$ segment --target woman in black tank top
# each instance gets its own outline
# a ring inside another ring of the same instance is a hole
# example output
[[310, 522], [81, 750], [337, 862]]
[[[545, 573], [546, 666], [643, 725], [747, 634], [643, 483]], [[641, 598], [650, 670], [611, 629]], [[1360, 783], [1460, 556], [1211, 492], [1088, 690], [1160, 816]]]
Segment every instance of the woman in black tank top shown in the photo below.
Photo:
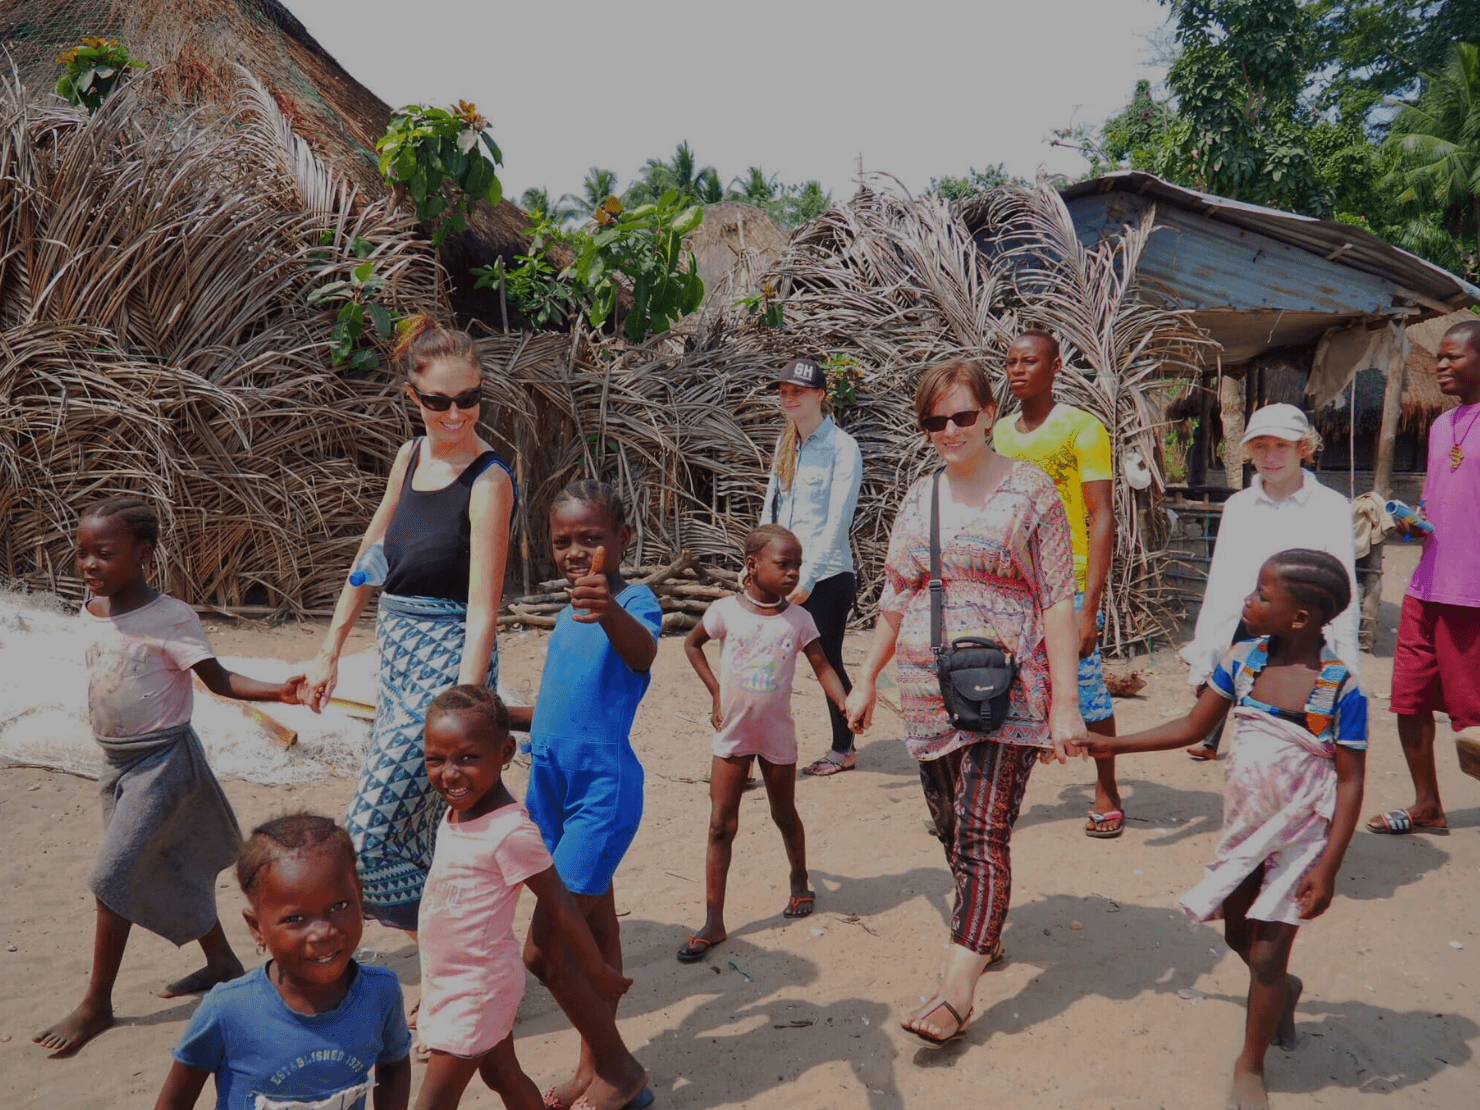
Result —
[[[442, 807], [426, 776], [422, 736], [426, 707], [439, 692], [457, 683], [497, 687], [496, 633], [515, 492], [508, 468], [476, 432], [482, 372], [470, 337], [420, 321], [407, 328], [397, 348], [407, 367], [406, 395], [415, 404], [427, 432], [401, 448], [381, 502], [365, 533], [355, 560], [377, 542], [383, 544], [388, 569], [377, 617], [379, 668], [376, 715], [371, 742], [345, 822], [357, 850], [366, 916], [393, 927], [416, 932], [420, 900]], [[369, 587], [345, 584], [323, 647], [308, 676], [310, 704], [320, 710], [333, 692], [342, 647], [366, 600]]]

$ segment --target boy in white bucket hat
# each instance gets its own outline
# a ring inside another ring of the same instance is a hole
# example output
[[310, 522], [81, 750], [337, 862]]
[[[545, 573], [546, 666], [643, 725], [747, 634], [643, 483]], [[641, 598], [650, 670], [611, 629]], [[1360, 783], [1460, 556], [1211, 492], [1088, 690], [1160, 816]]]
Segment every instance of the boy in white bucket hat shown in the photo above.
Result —
[[[1347, 498], [1322, 484], [1302, 464], [1312, 462], [1321, 440], [1304, 413], [1294, 405], [1281, 403], [1261, 407], [1250, 417], [1241, 445], [1257, 473], [1250, 487], [1231, 496], [1224, 507], [1194, 638], [1180, 653], [1189, 666], [1188, 684], [1200, 688], [1231, 644], [1248, 637], [1239, 620], [1245, 598], [1255, 587], [1261, 565], [1273, 554], [1293, 547], [1329, 552], [1345, 566], [1352, 586], [1352, 603], [1330, 626], [1328, 646], [1355, 676], [1361, 660], [1357, 636], [1359, 608], [1351, 511]], [[1216, 759], [1218, 733], [1188, 750], [1194, 759]]]

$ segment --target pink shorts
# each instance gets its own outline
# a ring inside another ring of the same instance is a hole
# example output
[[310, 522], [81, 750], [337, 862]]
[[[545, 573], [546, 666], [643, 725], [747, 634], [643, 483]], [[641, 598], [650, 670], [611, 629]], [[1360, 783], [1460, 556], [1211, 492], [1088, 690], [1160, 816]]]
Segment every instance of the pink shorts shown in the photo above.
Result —
[[1480, 608], [1428, 602], [1406, 595], [1402, 605], [1394, 662], [1390, 709], [1401, 715], [1420, 715], [1436, 711], [1448, 713], [1455, 732], [1480, 725], [1480, 658]]

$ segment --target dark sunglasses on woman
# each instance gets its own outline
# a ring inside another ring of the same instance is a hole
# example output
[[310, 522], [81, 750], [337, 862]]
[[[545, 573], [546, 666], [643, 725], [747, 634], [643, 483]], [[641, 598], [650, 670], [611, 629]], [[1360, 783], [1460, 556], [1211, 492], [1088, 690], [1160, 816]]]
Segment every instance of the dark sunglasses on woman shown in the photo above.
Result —
[[971, 409], [948, 415], [933, 415], [922, 419], [921, 424], [928, 433], [939, 433], [945, 430], [948, 422], [953, 424], [959, 429], [969, 428], [975, 425], [981, 413], [981, 409]]
[[481, 385], [454, 396], [424, 393], [411, 387], [420, 404], [429, 411], [446, 412], [453, 406], [464, 410], [478, 407], [481, 402]]

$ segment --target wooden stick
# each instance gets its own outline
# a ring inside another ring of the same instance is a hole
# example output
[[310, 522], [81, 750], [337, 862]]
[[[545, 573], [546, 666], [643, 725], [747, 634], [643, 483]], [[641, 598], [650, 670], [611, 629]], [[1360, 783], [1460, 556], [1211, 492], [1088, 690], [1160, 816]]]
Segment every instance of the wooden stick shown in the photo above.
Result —
[[253, 703], [217, 695], [204, 686], [199, 677], [195, 676], [195, 684], [216, 701], [233, 707], [244, 716], [267, 731], [278, 744], [286, 750], [296, 745], [298, 736], [297, 732], [273, 718]]

